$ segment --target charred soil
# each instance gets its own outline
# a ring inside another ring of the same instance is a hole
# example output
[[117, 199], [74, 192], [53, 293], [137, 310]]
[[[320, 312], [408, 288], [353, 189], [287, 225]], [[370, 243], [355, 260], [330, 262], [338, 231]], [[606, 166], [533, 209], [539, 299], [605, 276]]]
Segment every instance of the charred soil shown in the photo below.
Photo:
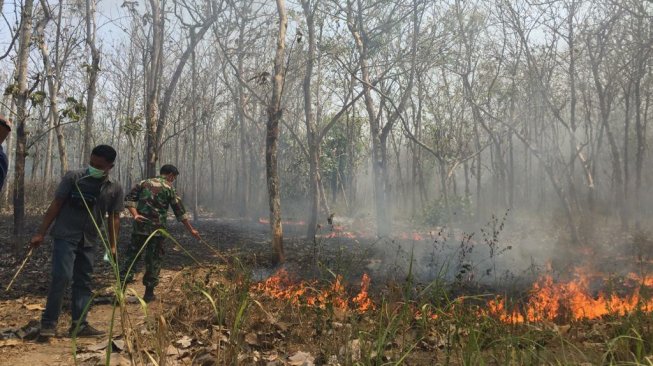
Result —
[[[195, 241], [173, 223], [171, 233], [182, 246], [166, 241], [161, 283], [156, 290], [157, 300], [146, 305], [139, 300], [144, 290], [138, 274], [136, 283], [129, 284], [122, 307], [115, 304], [115, 278], [108, 263], [102, 260], [103, 250], [97, 250], [94, 284], [96, 291], [95, 303], [89, 314], [89, 322], [100, 329], [113, 329], [112, 338], [73, 340], [64, 335], [70, 324], [66, 300], [56, 337], [43, 344], [32, 340], [49, 285], [51, 243], [35, 251], [9, 292], [4, 290], [26, 254], [6, 251], [0, 255], [0, 364], [15, 365], [125, 364], [216, 365], [228, 364], [291, 365], [407, 364], [411, 365], [508, 364], [646, 364], [653, 351], [649, 270], [650, 260], [646, 256], [646, 236], [605, 238], [628, 248], [617, 252], [601, 251], [600, 268], [586, 268], [587, 279], [579, 281], [579, 273], [551, 265], [523, 264], [523, 270], [508, 272], [501, 254], [517, 250], [522, 234], [515, 234], [499, 241], [489, 235], [437, 230], [408, 231], [393, 238], [379, 239], [335, 225], [322, 228], [316, 241], [308, 242], [302, 238], [305, 229], [302, 222], [284, 222], [287, 262], [281, 267], [273, 267], [265, 220], [205, 219], [196, 224], [206, 241]], [[575, 301], [585, 301], [598, 308], [596, 317], [581, 305], [587, 316], [574, 315]], [[129, 220], [123, 220], [119, 251], [128, 244], [130, 231]], [[10, 229], [8, 224], [0, 224], [0, 241], [8, 247]], [[571, 298], [572, 284], [584, 285], [583, 298]]]

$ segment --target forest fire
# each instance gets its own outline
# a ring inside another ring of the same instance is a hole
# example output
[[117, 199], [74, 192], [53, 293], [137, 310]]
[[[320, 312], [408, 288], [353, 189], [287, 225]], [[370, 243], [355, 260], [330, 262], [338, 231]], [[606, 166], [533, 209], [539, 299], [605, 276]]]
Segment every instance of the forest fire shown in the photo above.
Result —
[[[635, 274], [630, 274], [625, 278], [635, 285], [629, 295], [621, 295], [600, 291], [594, 297], [590, 288], [591, 277], [578, 269], [573, 280], [566, 282], [555, 282], [551, 275], [544, 275], [533, 284], [526, 301], [513, 303], [499, 296], [487, 302], [485, 308], [479, 311], [479, 316], [490, 316], [510, 324], [546, 322], [565, 322], [586, 319], [597, 319], [609, 315], [623, 316], [637, 310], [648, 312], [653, 311], [653, 299], [643, 298], [640, 294], [641, 287], [653, 286], [653, 278], [647, 277], [641, 278]], [[325, 308], [329, 306], [345, 311], [351, 309], [363, 313], [377, 308], [368, 293], [371, 279], [368, 274], [363, 274], [359, 292], [354, 298], [349, 298], [341, 276], [337, 276], [330, 286], [320, 289], [316, 281], [293, 281], [283, 268], [266, 280], [252, 286], [252, 290], [271, 298], [287, 300], [294, 306], [305, 306]], [[438, 318], [436, 314], [415, 311], [415, 319], [424, 317], [433, 320]]]
[[282, 269], [266, 280], [253, 285], [251, 289], [271, 298], [286, 300], [295, 306], [303, 305], [313, 307], [325, 308], [329, 306], [345, 311], [351, 308], [362, 313], [376, 308], [368, 295], [370, 281], [370, 277], [366, 274], [362, 276], [360, 292], [350, 300], [343, 282], [342, 276], [338, 275], [333, 283], [325, 289], [319, 289], [317, 281], [293, 281], [286, 270]]
[[361, 285], [361, 289], [359, 293], [352, 301], [357, 305], [357, 309], [361, 312], [364, 312], [369, 310], [373, 310], [375, 307], [373, 302], [368, 296], [368, 291], [370, 283], [370, 277], [366, 273], [362, 275]]
[[[528, 298], [521, 306], [509, 307], [504, 298], [498, 297], [488, 302], [488, 308], [485, 315], [493, 316], [505, 322], [514, 323], [550, 321], [566, 321], [586, 319], [598, 319], [607, 315], [623, 316], [635, 311], [650, 312], [653, 308], [653, 299], [645, 298], [640, 295], [641, 288], [653, 285], [653, 278], [647, 277], [641, 278], [637, 275], [632, 273], [626, 276], [634, 285], [629, 295], [622, 295], [600, 291], [594, 297], [590, 288], [590, 281], [598, 276], [590, 276], [585, 270], [577, 270], [574, 279], [568, 282], [555, 283], [551, 275], [544, 275], [533, 285]], [[606, 281], [601, 276], [600, 281]]]

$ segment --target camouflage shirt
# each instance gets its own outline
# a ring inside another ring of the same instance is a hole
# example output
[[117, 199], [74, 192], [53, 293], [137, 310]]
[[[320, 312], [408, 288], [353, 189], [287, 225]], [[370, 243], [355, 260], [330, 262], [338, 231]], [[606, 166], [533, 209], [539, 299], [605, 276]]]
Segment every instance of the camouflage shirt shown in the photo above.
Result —
[[125, 206], [136, 208], [137, 212], [148, 220], [141, 222], [134, 221], [133, 228], [133, 233], [136, 234], [148, 235], [160, 228], [165, 228], [168, 209], [170, 205], [178, 221], [182, 221], [190, 218], [174, 188], [166, 179], [161, 176], [144, 180], [137, 184], [125, 198], [126, 203]]

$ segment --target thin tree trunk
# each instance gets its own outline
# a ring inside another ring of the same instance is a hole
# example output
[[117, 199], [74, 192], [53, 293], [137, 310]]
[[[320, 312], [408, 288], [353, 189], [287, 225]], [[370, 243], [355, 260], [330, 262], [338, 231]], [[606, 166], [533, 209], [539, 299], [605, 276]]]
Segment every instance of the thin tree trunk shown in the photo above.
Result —
[[637, 143], [636, 150], [635, 173], [635, 208], [637, 213], [636, 226], [638, 229], [640, 225], [641, 209], [641, 201], [642, 175], [643, 163], [645, 154], [646, 144], [645, 123], [642, 122], [641, 93], [641, 79], [644, 73], [640, 73], [636, 78], [634, 91], [635, 95], [635, 119], [636, 139]]
[[90, 156], [92, 140], [92, 130], [94, 115], [94, 102], [96, 94], [97, 84], [97, 77], [99, 69], [100, 59], [100, 53], [95, 44], [96, 25], [95, 18], [95, 0], [86, 0], [86, 42], [90, 49], [91, 53], [91, 65], [86, 67], [89, 79], [86, 110], [86, 116], [84, 126], [84, 132], [82, 158], [86, 159]]
[[[59, 69], [60, 57], [59, 47], [61, 36], [61, 24], [62, 10], [60, 5], [56, 25], [55, 55], [54, 64], [52, 61], [47, 46], [46, 42], [39, 42], [39, 48], [40, 48], [46, 74], [50, 76], [46, 78], [48, 89], [48, 94], [50, 102], [49, 109], [49, 123], [54, 129], [54, 133], [57, 139], [57, 143], [60, 166], [60, 174], [63, 175], [68, 170], [66, 144], [63, 134], [63, 128], [60, 123], [58, 104], [58, 95], [60, 88], [60, 67]], [[52, 143], [53, 133], [49, 133], [48, 140], [49, 147]], [[51, 154], [51, 146], [48, 148], [50, 157]], [[51, 157], [48, 159], [51, 161]]]
[[146, 122], [145, 140], [146, 156], [145, 177], [153, 177], [156, 175], [157, 149], [157, 122], [159, 118], [159, 105], [160, 83], [163, 59], [164, 16], [160, 4], [160, 0], [149, 0], [152, 13], [152, 44], [148, 50], [149, 58], [146, 68], [146, 86], [145, 90], [146, 104], [145, 112]]
[[362, 87], [364, 92], [364, 99], [370, 130], [370, 135], [372, 146], [371, 162], [373, 175], [373, 191], [376, 215], [377, 233], [380, 236], [384, 236], [389, 235], [390, 229], [387, 213], [384, 182], [384, 166], [381, 139], [381, 129], [379, 125], [379, 120], [380, 112], [377, 116], [374, 106], [374, 100], [372, 97], [369, 70], [367, 44], [364, 40], [365, 36], [362, 29], [363, 22], [362, 15], [362, 5], [360, 0], [357, 0], [357, 15], [353, 14], [351, 1], [348, 2], [347, 24], [355, 42], [358, 53], [361, 76]]
[[[28, 116], [27, 109], [27, 100], [29, 96], [28, 81], [27, 83], [29, 55], [32, 31], [32, 22], [33, 0], [25, 0], [21, 13], [21, 17], [17, 63], [18, 71], [17, 75], [18, 91], [14, 96], [17, 113], [16, 134], [16, 152], [14, 168], [15, 169], [13, 202], [14, 206], [14, 223], [13, 234], [17, 237], [24, 233], [25, 215], [25, 180], [26, 140], [27, 136], [26, 125]], [[14, 240], [14, 248], [16, 251], [21, 244], [19, 240]]]
[[[240, 167], [233, 166], [237, 171], [235, 188], [236, 192], [236, 202], [238, 213], [241, 217], [249, 217], [249, 205], [251, 200], [249, 192], [250, 188], [250, 181], [254, 179], [247, 167], [248, 153], [255, 156], [255, 152], [248, 149], [248, 141], [247, 120], [245, 111], [247, 100], [242, 82], [238, 82], [234, 92], [237, 99], [237, 103], [235, 109], [238, 126], [238, 135], [239, 149], [237, 157], [240, 161]], [[243, 2], [243, 6], [241, 10], [243, 19], [240, 19], [238, 26], [238, 31], [236, 65], [237, 78], [242, 81], [244, 77], [245, 42], [246, 32], [246, 22], [244, 18], [248, 16], [250, 10], [248, 2]]]
[[315, 23], [314, 20], [314, 9], [311, 9], [309, 0], [303, 0], [301, 3], [306, 20], [308, 33], [308, 50], [306, 64], [306, 70], [304, 76], [303, 87], [305, 122], [308, 143], [309, 177], [308, 175], [310, 208], [306, 235], [308, 240], [314, 240], [317, 229], [318, 214], [320, 209], [319, 191], [318, 186], [320, 143], [317, 134], [317, 129], [313, 107], [313, 102], [311, 86], [316, 53]]
[[[192, 208], [193, 214], [193, 221], [197, 223], [198, 217], [198, 192], [199, 186], [198, 182], [197, 161], [197, 140], [198, 128], [197, 107], [198, 101], [197, 90], [197, 67], [194, 49], [191, 55], [191, 71], [192, 75], [191, 80], [192, 97], [193, 101], [192, 106], [193, 136], [192, 159], [192, 178], [193, 200]], [[191, 31], [191, 43], [194, 43], [194, 38], [195, 36], [193, 31]]]
[[279, 18], [279, 26], [274, 65], [274, 76], [272, 84], [272, 95], [267, 112], [268, 117], [266, 139], [266, 174], [270, 215], [270, 221], [272, 241], [272, 246], [280, 263], [285, 261], [285, 257], [283, 249], [283, 231], [281, 219], [281, 203], [279, 181], [277, 162], [277, 148], [280, 131], [279, 126], [282, 117], [281, 100], [284, 83], [285, 40], [288, 21], [285, 5], [285, 0], [276, 0], [277, 7]]

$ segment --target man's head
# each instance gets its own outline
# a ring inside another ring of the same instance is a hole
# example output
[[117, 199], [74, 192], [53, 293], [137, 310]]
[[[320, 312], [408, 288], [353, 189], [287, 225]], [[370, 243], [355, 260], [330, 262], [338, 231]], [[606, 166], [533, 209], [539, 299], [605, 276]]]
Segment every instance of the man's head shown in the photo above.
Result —
[[90, 166], [95, 169], [103, 172], [106, 176], [114, 165], [117, 154], [114, 148], [108, 145], [98, 145], [92, 150], [90, 160]]
[[172, 183], [176, 178], [179, 174], [178, 170], [175, 166], [170, 164], [165, 164], [167, 165], [163, 165], [160, 169], [160, 175], [166, 178], [166, 180], [167, 180]]

